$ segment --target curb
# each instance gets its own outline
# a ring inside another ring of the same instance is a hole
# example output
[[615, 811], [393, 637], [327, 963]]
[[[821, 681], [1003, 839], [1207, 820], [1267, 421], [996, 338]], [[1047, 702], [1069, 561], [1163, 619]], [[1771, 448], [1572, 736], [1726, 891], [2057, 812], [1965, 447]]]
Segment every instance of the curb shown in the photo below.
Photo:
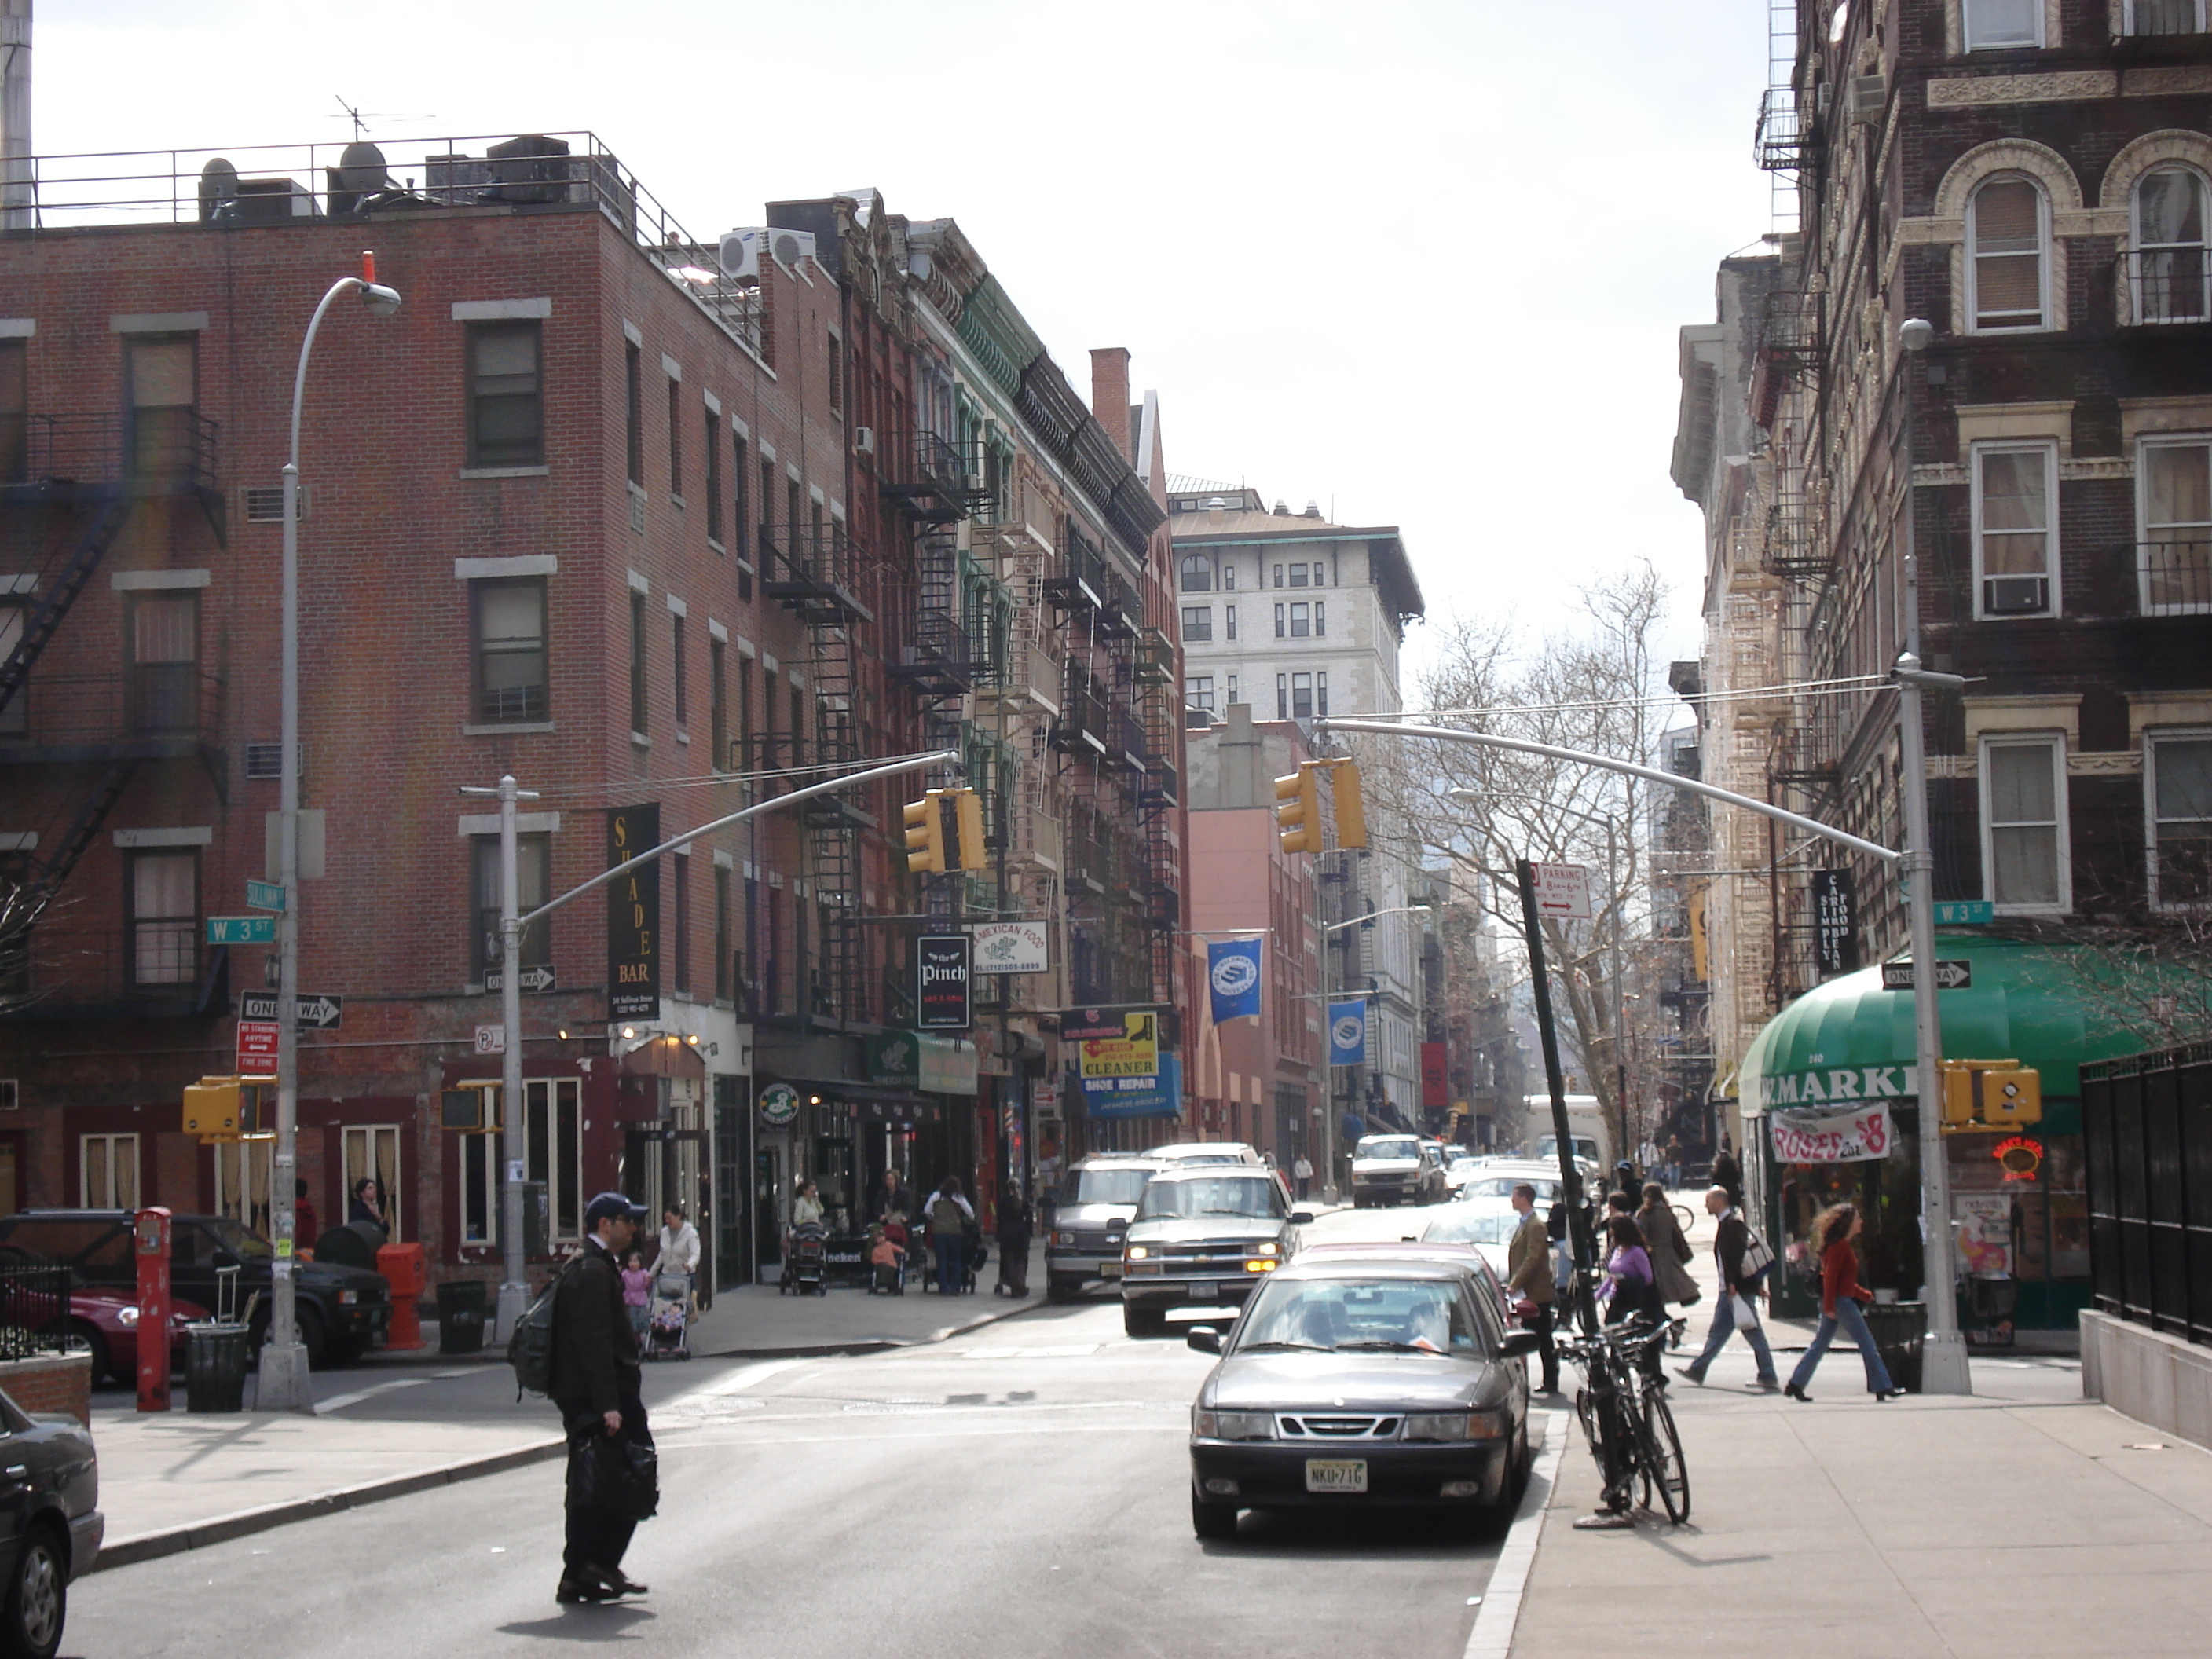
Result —
[[142, 1534], [104, 1545], [89, 1571], [97, 1572], [216, 1545], [298, 1522], [355, 1509], [432, 1488], [495, 1474], [559, 1457], [566, 1452], [566, 1437], [557, 1437], [428, 1470], [372, 1481], [161, 1531]]
[[1463, 1653], [1463, 1659], [1506, 1659], [1510, 1654], [1525, 1591], [1557, 1481], [1557, 1474], [1569, 1437], [1569, 1413], [1553, 1410], [1545, 1431], [1545, 1445], [1537, 1458], [1521, 1508], [1502, 1546]]

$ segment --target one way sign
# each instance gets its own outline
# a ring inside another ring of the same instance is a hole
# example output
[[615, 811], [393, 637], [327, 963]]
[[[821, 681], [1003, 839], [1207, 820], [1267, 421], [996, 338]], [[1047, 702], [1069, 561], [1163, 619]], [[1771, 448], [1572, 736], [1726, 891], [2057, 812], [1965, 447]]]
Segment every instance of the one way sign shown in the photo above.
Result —
[[[549, 966], [541, 965], [523, 969], [519, 975], [520, 990], [525, 994], [540, 994], [554, 990], [556, 983], [555, 971]], [[504, 989], [504, 969], [489, 969], [484, 975], [484, 988], [488, 993]]]
[[[1970, 989], [1972, 981], [1972, 965], [1970, 961], [1960, 959], [1938, 959], [1936, 964], [1936, 984], [1939, 990]], [[1885, 990], [1911, 990], [1915, 985], [1914, 964], [1909, 961], [1882, 963], [1882, 986]]]
[[[340, 1029], [343, 1022], [343, 997], [327, 994], [308, 994], [296, 999], [296, 1024], [301, 1030], [325, 1030]], [[244, 993], [240, 999], [240, 1018], [246, 1020], [276, 1021], [281, 997], [278, 993]]]

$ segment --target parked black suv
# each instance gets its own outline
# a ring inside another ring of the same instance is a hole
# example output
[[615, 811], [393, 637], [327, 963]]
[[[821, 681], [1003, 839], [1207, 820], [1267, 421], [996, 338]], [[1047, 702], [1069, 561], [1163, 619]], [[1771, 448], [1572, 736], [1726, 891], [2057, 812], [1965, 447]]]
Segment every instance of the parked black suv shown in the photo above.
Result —
[[[136, 1297], [137, 1272], [132, 1236], [133, 1213], [129, 1211], [33, 1209], [0, 1219], [0, 1259], [14, 1255], [68, 1263], [81, 1285]], [[251, 1345], [258, 1351], [267, 1333], [274, 1250], [268, 1242], [229, 1217], [177, 1214], [173, 1222], [172, 1289], [174, 1294], [213, 1311], [218, 1309], [218, 1268], [238, 1267], [239, 1312], [252, 1303]], [[301, 1261], [294, 1269], [299, 1332], [312, 1366], [346, 1362], [385, 1342], [391, 1309], [387, 1281], [372, 1271]]]

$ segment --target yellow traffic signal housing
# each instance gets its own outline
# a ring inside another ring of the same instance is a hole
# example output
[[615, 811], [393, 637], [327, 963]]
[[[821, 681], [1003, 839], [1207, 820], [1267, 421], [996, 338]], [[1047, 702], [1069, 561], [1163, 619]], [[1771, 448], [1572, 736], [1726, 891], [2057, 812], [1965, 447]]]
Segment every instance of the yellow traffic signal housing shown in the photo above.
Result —
[[981, 871], [988, 867], [984, 817], [981, 796], [972, 788], [963, 787], [951, 792], [954, 812], [954, 824], [957, 868], [965, 871]]
[[1310, 763], [1302, 764], [1296, 774], [1274, 780], [1281, 849], [1285, 853], [1320, 853], [1322, 847], [1316, 768]]
[[1340, 849], [1362, 849], [1368, 846], [1361, 778], [1357, 763], [1350, 760], [1340, 760], [1334, 764], [1332, 774], [1337, 845]]
[[1942, 1064], [1942, 1124], [1946, 1129], [2005, 1128], [2039, 1122], [2042, 1118], [2039, 1072], [2021, 1066], [2015, 1059], [1982, 1060], [1945, 1060]]
[[241, 1082], [237, 1077], [203, 1077], [197, 1085], [186, 1085], [183, 1091], [183, 1133], [204, 1139], [240, 1138], [244, 1131]]
[[945, 792], [933, 790], [927, 792], [923, 800], [904, 805], [905, 845], [908, 871], [915, 872], [942, 872], [949, 868], [945, 842], [942, 802]]

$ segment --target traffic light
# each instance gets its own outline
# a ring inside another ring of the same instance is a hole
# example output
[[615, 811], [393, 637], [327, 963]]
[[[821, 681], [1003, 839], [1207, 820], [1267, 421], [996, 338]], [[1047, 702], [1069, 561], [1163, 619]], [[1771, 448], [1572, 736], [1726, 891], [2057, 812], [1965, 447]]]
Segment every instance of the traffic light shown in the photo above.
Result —
[[973, 788], [963, 787], [950, 792], [954, 809], [954, 825], [957, 857], [951, 862], [962, 871], [980, 871], [988, 867], [984, 817], [981, 796]]
[[1942, 1123], [1946, 1128], [2000, 1128], [2040, 1122], [2042, 1117], [2039, 1072], [2020, 1066], [2016, 1060], [1946, 1060], [1942, 1062]]
[[945, 841], [942, 802], [945, 791], [930, 790], [922, 801], [908, 803], [904, 805], [905, 846], [909, 872], [944, 872], [948, 867]]
[[1348, 759], [1336, 762], [1332, 769], [1337, 845], [1340, 849], [1361, 849], [1368, 846], [1360, 775], [1356, 763]]
[[1284, 853], [1316, 853], [1322, 851], [1316, 769], [1312, 763], [1302, 763], [1296, 774], [1274, 780], [1280, 842]]
[[204, 1139], [237, 1139], [244, 1131], [241, 1080], [235, 1077], [203, 1077], [197, 1085], [186, 1085], [183, 1091], [183, 1133]]

